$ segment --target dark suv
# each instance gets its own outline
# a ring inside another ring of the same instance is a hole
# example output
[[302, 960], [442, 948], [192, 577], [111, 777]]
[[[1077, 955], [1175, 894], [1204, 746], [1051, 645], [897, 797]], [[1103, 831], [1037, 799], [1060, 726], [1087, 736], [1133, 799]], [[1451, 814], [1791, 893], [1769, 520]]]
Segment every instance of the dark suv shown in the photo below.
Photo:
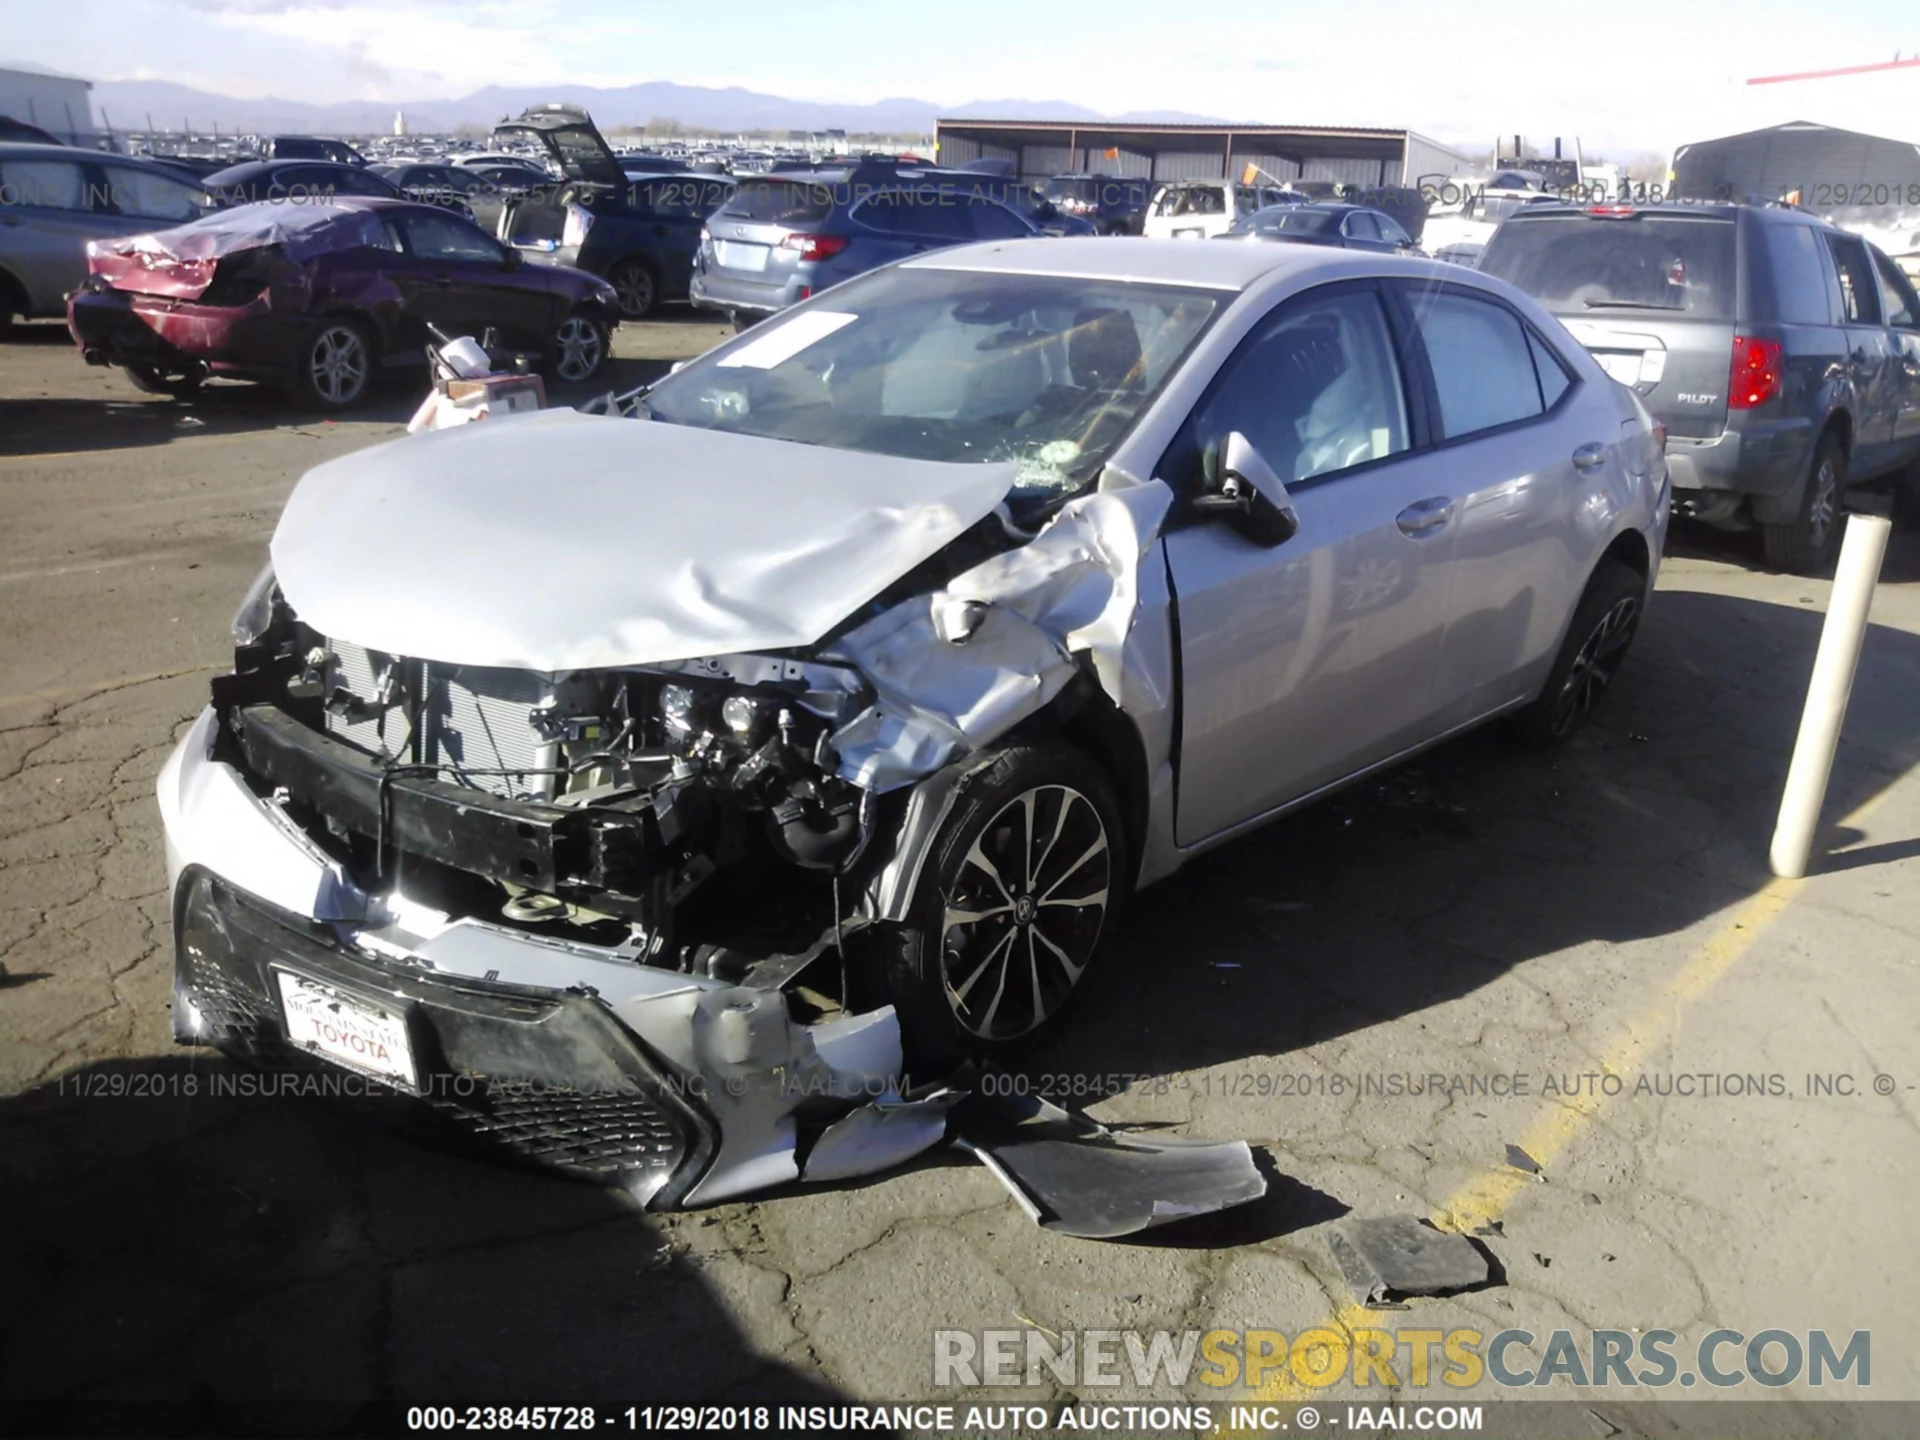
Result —
[[1009, 182], [983, 176], [883, 160], [742, 178], [732, 198], [710, 217], [695, 265], [690, 297], [695, 306], [729, 313], [738, 325], [776, 313], [839, 281], [919, 252], [974, 241], [1028, 238], [1042, 233], [1038, 226], [999, 197]]
[[618, 293], [621, 316], [632, 321], [650, 313], [660, 301], [685, 299], [705, 217], [733, 193], [731, 177], [690, 173], [650, 175], [630, 171], [608, 146], [586, 111], [559, 103], [527, 110], [519, 119], [496, 127], [496, 133], [531, 133], [544, 143], [563, 178], [520, 195], [505, 195], [495, 210], [478, 198], [468, 199], [476, 219], [531, 259], [587, 270], [606, 279]]
[[1045, 186], [1045, 197], [1064, 213], [1090, 221], [1098, 235], [1138, 235], [1142, 233], [1149, 196], [1150, 181], [1104, 175], [1071, 174], [1055, 176]]
[[1789, 206], [1733, 204], [1597, 205], [1542, 204], [1519, 211], [1499, 227], [1478, 267], [1534, 295], [1665, 425], [1676, 509], [1726, 529], [1758, 524], [1769, 563], [1799, 573], [1830, 565], [1838, 543], [1840, 491], [1845, 485], [1900, 469], [1920, 457], [1920, 299], [1901, 269], [1867, 242]]

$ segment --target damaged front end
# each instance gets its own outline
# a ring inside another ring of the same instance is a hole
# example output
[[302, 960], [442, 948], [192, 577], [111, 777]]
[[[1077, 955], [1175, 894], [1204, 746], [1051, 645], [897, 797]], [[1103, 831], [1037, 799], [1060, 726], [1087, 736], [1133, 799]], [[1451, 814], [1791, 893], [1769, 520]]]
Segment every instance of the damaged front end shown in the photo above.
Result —
[[[1162, 605], [1143, 605], [1138, 576], [1166, 509], [1166, 487], [1119, 476], [1022, 534], [997, 503], [1012, 480], [1000, 467], [924, 464], [919, 503], [898, 504], [901, 462], [569, 412], [542, 412], [405, 440], [313, 471], [288, 505], [266, 570], [236, 617], [234, 666], [160, 778], [176, 913], [176, 1036], [261, 1060], [330, 1061], [416, 1097], [535, 1161], [625, 1188], [656, 1208], [706, 1203], [797, 1180], [831, 1181], [886, 1169], [944, 1141], [960, 1094], [949, 1065], [915, 1076], [873, 944], [906, 922], [947, 803], [995, 746], [1094, 709], [1133, 729], [1138, 810], [1164, 767], [1171, 661]], [[598, 515], [623, 546], [582, 547], [566, 578], [525, 594], [481, 562], [522, 519], [524, 463], [562, 430], [580, 469], [569, 513]], [[1140, 1225], [1238, 1202], [1263, 1188], [1237, 1141], [1207, 1163], [1163, 1169], [1175, 1192], [1137, 1210]], [[678, 488], [696, 450], [715, 475], [777, 473], [803, 495], [807, 532], [743, 503], [721, 477]], [[1102, 1132], [1079, 1137], [1121, 1166], [1168, 1163]], [[1156, 861], [1133, 845], [1134, 873]]]

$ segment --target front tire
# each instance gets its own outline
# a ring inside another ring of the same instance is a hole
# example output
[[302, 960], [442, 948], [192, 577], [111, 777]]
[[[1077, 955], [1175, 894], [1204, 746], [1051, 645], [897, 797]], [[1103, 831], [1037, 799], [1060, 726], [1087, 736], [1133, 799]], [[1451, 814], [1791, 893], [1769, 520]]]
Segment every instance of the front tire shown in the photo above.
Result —
[[1083, 753], [1062, 743], [1011, 746], [963, 780], [950, 814], [926, 855], [906, 923], [888, 934], [886, 984], [900, 1016], [909, 1062], [937, 1066], [1008, 1049], [1052, 1026], [1111, 937], [1130, 874], [1126, 841], [1113, 791], [1104, 773]]
[[331, 317], [318, 325], [299, 354], [295, 391], [303, 402], [321, 410], [343, 410], [361, 401], [370, 387], [374, 367], [372, 347], [363, 328], [352, 320]]
[[1602, 559], [1578, 605], [1543, 691], [1518, 717], [1520, 736], [1531, 750], [1546, 751], [1564, 744], [1584, 723], [1615, 678], [1637, 632], [1645, 600], [1646, 581], [1637, 571], [1617, 560]]
[[561, 321], [550, 341], [548, 367], [552, 379], [567, 383], [582, 383], [592, 380], [604, 367], [610, 348], [610, 332], [605, 323], [588, 312], [576, 310]]
[[1828, 433], [1818, 443], [1795, 519], [1784, 523], [1762, 523], [1763, 553], [1769, 566], [1795, 574], [1818, 574], [1830, 568], [1836, 559], [1840, 528], [1840, 496], [1846, 456], [1837, 438]]

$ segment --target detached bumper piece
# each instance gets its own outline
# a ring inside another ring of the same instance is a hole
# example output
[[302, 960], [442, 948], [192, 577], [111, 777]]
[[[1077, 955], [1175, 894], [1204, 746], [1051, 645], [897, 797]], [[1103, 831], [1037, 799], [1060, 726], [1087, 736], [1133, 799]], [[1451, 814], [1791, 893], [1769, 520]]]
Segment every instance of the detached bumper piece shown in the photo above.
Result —
[[[663, 1079], [663, 1070], [640, 1041], [589, 992], [555, 992], [375, 964], [340, 948], [326, 925], [283, 914], [202, 870], [189, 870], [175, 893], [175, 1031], [182, 1041], [213, 1045], [264, 1063], [302, 1063], [315, 1054], [430, 1106], [468, 1131], [544, 1166], [626, 1189], [654, 1209], [671, 1208], [700, 1180], [716, 1149], [717, 1131], [710, 1117]], [[325, 1055], [326, 1040], [305, 1046], [289, 1038], [289, 1023], [318, 1035], [345, 1035], [345, 1018], [363, 1016], [375, 1022]], [[360, 1046], [360, 1064], [338, 1052]]]
[[1149, 1139], [1114, 1131], [1034, 1097], [989, 1097], [974, 1095], [954, 1117], [960, 1140], [1007, 1188], [1015, 1200], [1041, 1227], [1084, 1238], [1113, 1240], [1172, 1222], [1212, 1213], [1261, 1198], [1268, 1188], [1246, 1142]]

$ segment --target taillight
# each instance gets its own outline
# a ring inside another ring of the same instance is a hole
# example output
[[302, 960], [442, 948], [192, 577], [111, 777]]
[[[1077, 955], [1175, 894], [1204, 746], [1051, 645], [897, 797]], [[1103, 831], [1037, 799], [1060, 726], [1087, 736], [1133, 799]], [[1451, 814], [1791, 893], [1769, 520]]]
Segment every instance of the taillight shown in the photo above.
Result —
[[1659, 421], [1653, 421], [1652, 434], [1657, 453], [1665, 455], [1667, 448], [1668, 431], [1664, 423]]
[[850, 238], [843, 236], [809, 234], [794, 232], [786, 235], [780, 242], [781, 248], [796, 251], [801, 261], [819, 261], [832, 258], [846, 249]]
[[595, 216], [585, 208], [573, 203], [567, 203], [561, 237], [562, 248], [577, 248], [583, 244], [595, 221]]
[[1728, 396], [1729, 409], [1748, 409], [1762, 406], [1780, 391], [1782, 348], [1781, 342], [1737, 335], [1733, 341], [1732, 360]]

